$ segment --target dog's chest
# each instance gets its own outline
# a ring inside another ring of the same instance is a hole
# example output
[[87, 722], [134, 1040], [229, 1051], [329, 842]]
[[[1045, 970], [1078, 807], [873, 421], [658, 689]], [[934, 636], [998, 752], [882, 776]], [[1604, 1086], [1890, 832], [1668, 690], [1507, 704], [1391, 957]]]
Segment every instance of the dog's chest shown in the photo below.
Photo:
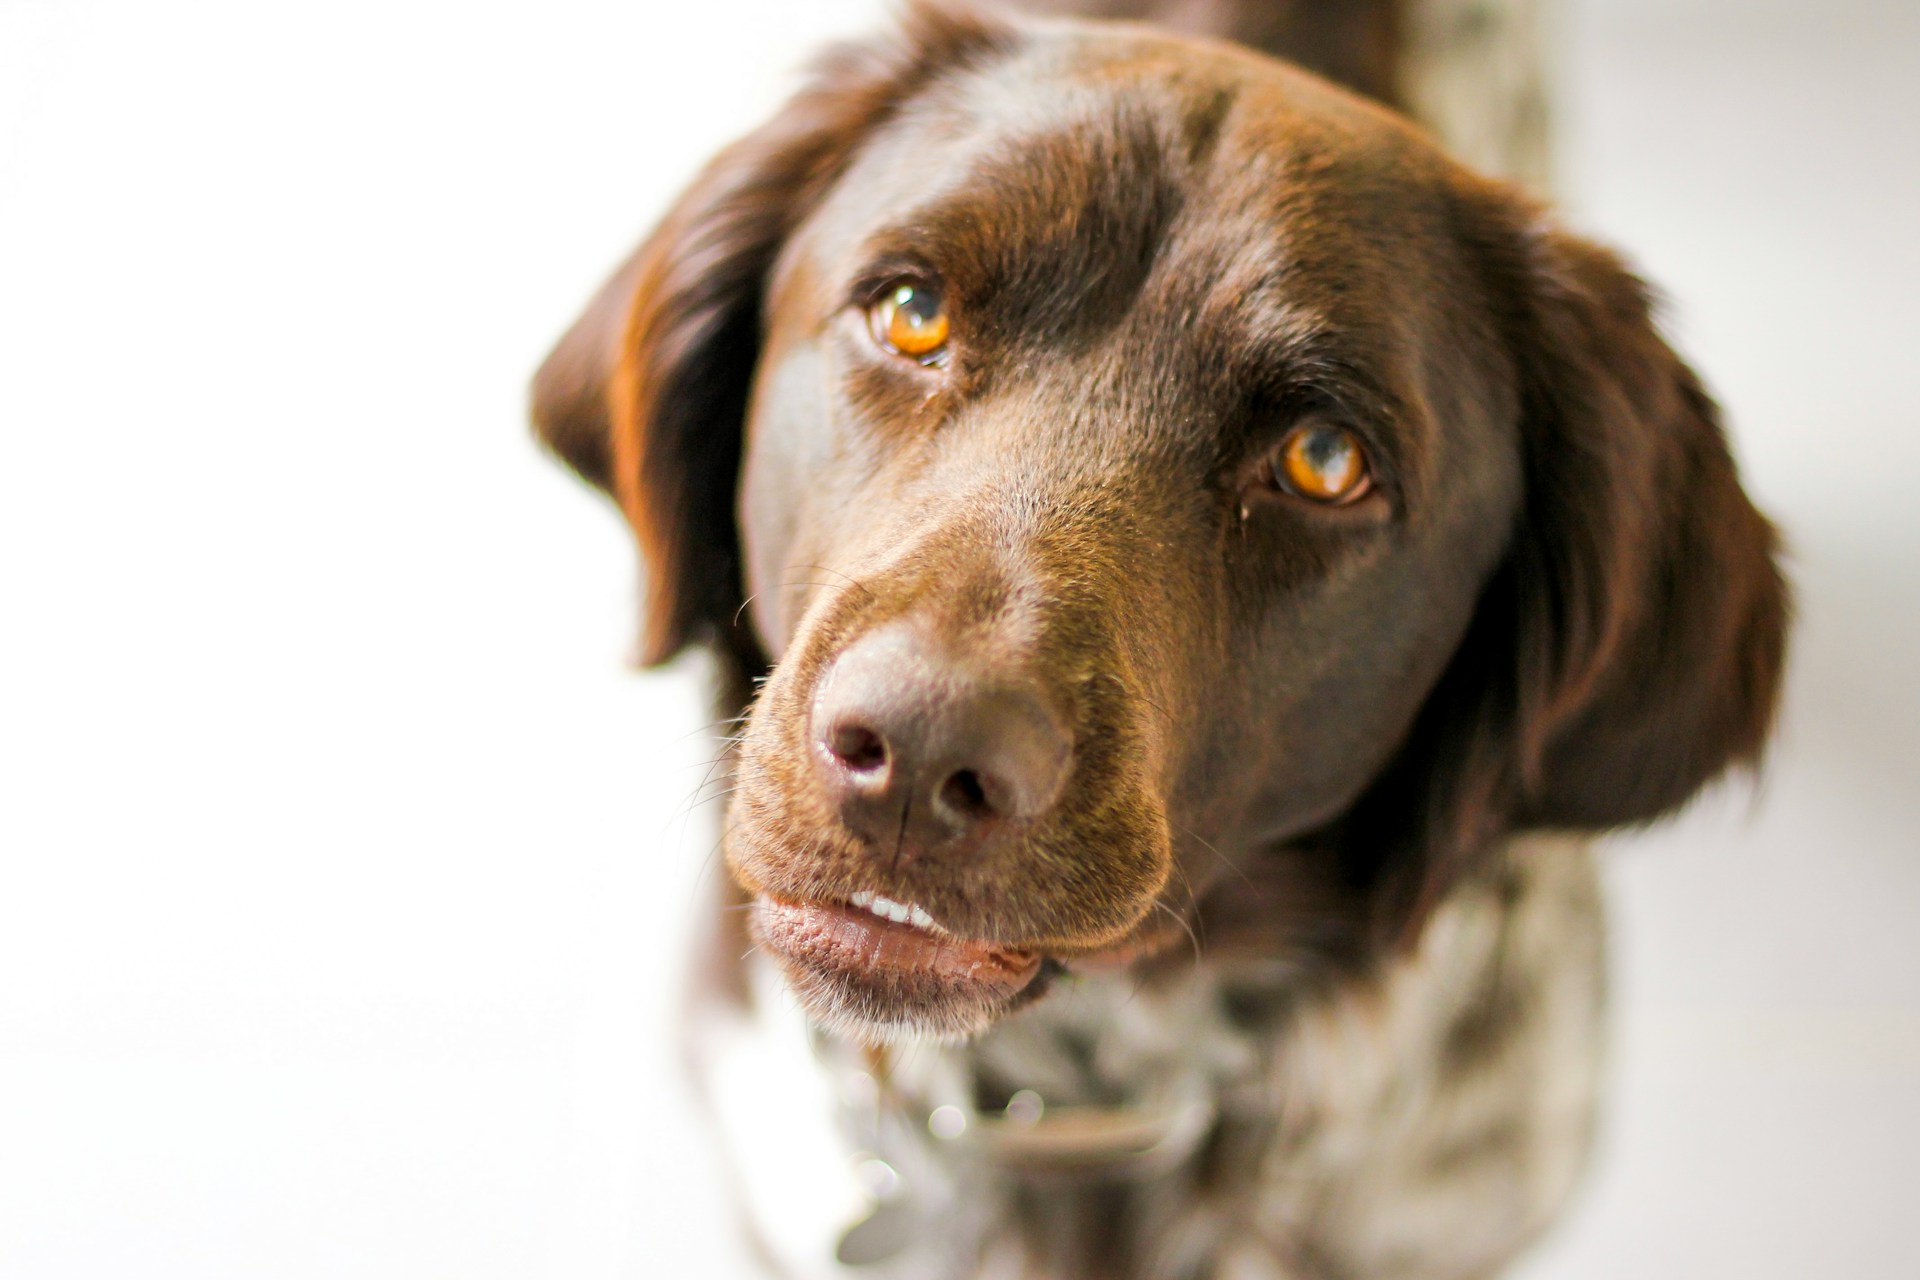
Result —
[[826, 1274], [929, 1280], [1119, 1278], [1289, 1280], [1351, 1275], [1408, 1280], [1489, 1273], [1536, 1233], [1570, 1189], [1586, 1148], [1596, 1081], [1601, 983], [1598, 903], [1588, 851], [1573, 841], [1517, 842], [1501, 873], [1460, 892], [1435, 918], [1418, 953], [1373, 980], [1307, 999], [1283, 967], [1206, 965], [1144, 985], [1122, 975], [1074, 980], [967, 1046], [904, 1044], [876, 1052], [816, 1037], [812, 1048], [838, 1120], [840, 1167], [822, 1174], [853, 1183], [843, 1222], [820, 1223]]

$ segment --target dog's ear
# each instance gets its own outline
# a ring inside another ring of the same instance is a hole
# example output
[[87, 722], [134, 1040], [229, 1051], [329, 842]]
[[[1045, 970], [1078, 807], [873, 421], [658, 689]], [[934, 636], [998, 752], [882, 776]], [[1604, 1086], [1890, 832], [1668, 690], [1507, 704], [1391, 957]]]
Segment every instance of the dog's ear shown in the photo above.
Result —
[[1647, 288], [1606, 250], [1558, 233], [1537, 234], [1518, 346], [1526, 408], [1528, 503], [1511, 570], [1516, 649], [1514, 705], [1519, 792], [1516, 820], [1531, 826], [1590, 829], [1647, 821], [1676, 807], [1731, 764], [1756, 764], [1772, 723], [1785, 652], [1789, 597], [1778, 566], [1776, 533], [1743, 493], [1713, 400], [1653, 327]]
[[1772, 721], [1783, 661], [1789, 606], [1773, 529], [1743, 493], [1712, 399], [1655, 330], [1647, 288], [1612, 253], [1550, 227], [1537, 211], [1503, 195], [1481, 200], [1469, 224], [1519, 387], [1525, 497], [1508, 555], [1485, 591], [1466, 640], [1427, 707], [1391, 780], [1407, 826], [1394, 833], [1408, 872], [1390, 897], [1399, 920], [1418, 920], [1502, 833], [1519, 829], [1597, 830], [1646, 821], [1673, 810], [1731, 764], [1756, 764]]
[[975, 16], [914, 4], [891, 39], [836, 48], [819, 64], [811, 82], [768, 123], [719, 154], [672, 206], [653, 233], [607, 282], [535, 375], [531, 413], [538, 435], [579, 474], [615, 497], [635, 532], [648, 579], [640, 656], [648, 665], [666, 661], [691, 642], [705, 638], [737, 652], [744, 641], [731, 633], [743, 596], [734, 509], [744, 415], [760, 347], [763, 286], [784, 241], [846, 166], [862, 141], [935, 74], [986, 55], [1009, 41], [1009, 31]]

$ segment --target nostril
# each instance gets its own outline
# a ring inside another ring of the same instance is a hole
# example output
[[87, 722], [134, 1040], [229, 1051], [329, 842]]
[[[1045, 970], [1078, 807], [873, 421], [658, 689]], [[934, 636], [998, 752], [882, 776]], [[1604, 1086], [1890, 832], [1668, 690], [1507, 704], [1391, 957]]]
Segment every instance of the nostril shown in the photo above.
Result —
[[873, 849], [957, 853], [1011, 836], [1009, 826], [1038, 823], [1053, 811], [1072, 771], [1073, 736], [1041, 684], [984, 671], [923, 636], [919, 625], [889, 623], [851, 642], [819, 675], [808, 714], [807, 751], [818, 799]]
[[830, 752], [849, 768], [863, 773], [877, 770], [886, 764], [888, 755], [886, 743], [876, 732], [858, 725], [843, 725], [832, 730], [826, 744]]
[[978, 820], [992, 815], [993, 808], [979, 774], [970, 769], [956, 771], [941, 784], [938, 801], [950, 812], [969, 819]]

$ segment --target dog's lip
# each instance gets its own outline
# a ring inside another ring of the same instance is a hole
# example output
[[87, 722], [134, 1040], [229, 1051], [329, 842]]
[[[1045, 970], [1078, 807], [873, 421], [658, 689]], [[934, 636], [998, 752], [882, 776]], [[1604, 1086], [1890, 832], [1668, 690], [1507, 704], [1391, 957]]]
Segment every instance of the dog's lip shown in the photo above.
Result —
[[955, 935], [918, 904], [864, 890], [851, 893], [846, 900], [801, 900], [765, 892], [756, 895], [767, 940], [778, 949], [832, 967], [868, 967], [934, 973], [951, 978], [982, 978], [997, 973], [1020, 973], [1029, 981], [1045, 961], [1096, 971], [1125, 968], [1136, 961], [1157, 956], [1191, 935], [1178, 925], [1140, 926], [1097, 944], [1015, 945]]
[[972, 985], [1018, 991], [1038, 976], [1044, 958], [1039, 951], [958, 936], [938, 925], [923, 908], [864, 891], [845, 901], [798, 901], [762, 894], [756, 905], [762, 937], [771, 947], [812, 966], [830, 969], [888, 970], [904, 974], [919, 974]]

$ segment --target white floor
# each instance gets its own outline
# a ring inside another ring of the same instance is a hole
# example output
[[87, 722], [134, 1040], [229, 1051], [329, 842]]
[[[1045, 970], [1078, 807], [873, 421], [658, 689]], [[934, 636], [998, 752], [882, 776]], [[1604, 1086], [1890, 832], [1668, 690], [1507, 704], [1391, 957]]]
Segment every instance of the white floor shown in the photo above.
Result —
[[[589, 289], [705, 153], [772, 107], [800, 50], [868, 21], [869, 1], [732, 0], [666, 16], [653, 4], [267, 6], [14, 0], [0, 8], [0, 971], [0, 1276], [13, 1277], [740, 1277], [706, 1148], [670, 1073], [668, 979], [711, 836], [684, 811], [710, 753], [696, 671], [634, 677], [619, 666], [632, 608], [629, 553], [614, 519], [530, 447], [520, 418], [525, 376]], [[1790, 531], [1802, 618], [1781, 746], [1760, 795], [1726, 792], [1616, 851], [1618, 1055], [1604, 1155], [1576, 1214], [1523, 1271], [1527, 1280], [1920, 1275], [1910, 1221], [1920, 1181], [1920, 521], [1911, 478], [1920, 474], [1920, 9], [1907, 0], [1580, 3], [1566, 15], [1565, 184], [1574, 221], [1628, 247], [1672, 298], [1672, 328], [1728, 404], [1751, 486]]]

